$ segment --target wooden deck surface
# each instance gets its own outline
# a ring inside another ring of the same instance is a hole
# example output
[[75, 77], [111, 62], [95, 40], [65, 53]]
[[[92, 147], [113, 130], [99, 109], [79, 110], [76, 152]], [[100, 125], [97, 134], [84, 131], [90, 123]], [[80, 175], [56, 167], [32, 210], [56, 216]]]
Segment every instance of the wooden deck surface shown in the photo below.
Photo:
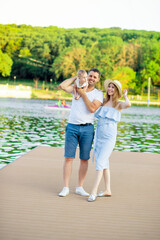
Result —
[[[160, 240], [160, 154], [121, 152], [114, 151], [110, 159], [111, 175], [112, 198], [98, 198], [95, 202], [91, 203], [87, 202], [87, 198], [75, 194], [74, 191], [77, 184], [77, 177], [79, 165], [78, 156], [74, 162], [70, 186], [70, 195], [64, 198], [56, 196], [63, 187], [62, 175], [63, 159], [63, 148], [43, 147], [38, 147], [27, 154], [0, 170], [0, 240], [7, 240], [89, 240], [104, 240]], [[85, 182], [84, 187], [86, 191], [90, 192], [92, 187], [95, 175], [95, 165], [90, 161], [88, 173]], [[100, 186], [99, 190], [103, 190], [103, 181]]]

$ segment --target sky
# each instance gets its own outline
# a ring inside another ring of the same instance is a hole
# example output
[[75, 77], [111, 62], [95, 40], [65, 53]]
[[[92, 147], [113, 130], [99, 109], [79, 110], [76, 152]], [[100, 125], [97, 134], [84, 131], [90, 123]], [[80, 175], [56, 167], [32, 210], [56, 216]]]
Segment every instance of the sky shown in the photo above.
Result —
[[23, 24], [35, 26], [56, 26], [62, 28], [91, 28], [93, 27], [98, 28], [102, 28], [119, 27], [123, 29], [131, 29], [152, 31], [156, 31], [160, 32], [160, 0], [78, 0], [43, 0], [45, 1], [37, 0], [2, 0], [0, 10], [0, 24], [15, 24], [19, 25]]

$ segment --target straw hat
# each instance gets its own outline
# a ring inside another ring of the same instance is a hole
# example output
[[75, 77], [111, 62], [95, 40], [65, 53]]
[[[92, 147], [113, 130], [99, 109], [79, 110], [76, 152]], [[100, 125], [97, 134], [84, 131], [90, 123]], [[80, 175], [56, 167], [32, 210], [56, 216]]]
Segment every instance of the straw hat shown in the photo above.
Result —
[[122, 88], [121, 83], [117, 80], [106, 79], [104, 82], [104, 88], [106, 92], [108, 87], [108, 86], [110, 83], [114, 84], [117, 88], [119, 93], [119, 97], [123, 96], [122, 95]]

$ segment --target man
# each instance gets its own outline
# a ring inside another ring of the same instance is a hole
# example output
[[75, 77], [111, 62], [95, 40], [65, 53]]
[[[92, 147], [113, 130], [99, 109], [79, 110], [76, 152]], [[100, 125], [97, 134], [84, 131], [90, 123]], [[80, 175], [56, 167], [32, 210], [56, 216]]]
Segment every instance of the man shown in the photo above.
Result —
[[[83, 89], [77, 89], [78, 94], [81, 96], [79, 100], [74, 99], [74, 95], [72, 101], [72, 105], [70, 114], [68, 124], [66, 128], [65, 143], [65, 159], [63, 172], [64, 186], [62, 190], [59, 194], [60, 197], [66, 197], [69, 193], [69, 182], [72, 170], [72, 164], [75, 157], [77, 146], [79, 142], [80, 156], [79, 181], [79, 185], [76, 189], [75, 193], [83, 196], [89, 196], [89, 194], [83, 189], [83, 185], [85, 177], [87, 173], [88, 167], [88, 161], [90, 157], [90, 153], [94, 136], [94, 112], [99, 108], [103, 101], [103, 93], [95, 88], [96, 83], [100, 81], [100, 73], [98, 69], [92, 68], [88, 74], [88, 86], [87, 90]], [[77, 76], [76, 76], [62, 82], [60, 85], [60, 88], [65, 91], [73, 94], [73, 86], [75, 79], [76, 81]]]

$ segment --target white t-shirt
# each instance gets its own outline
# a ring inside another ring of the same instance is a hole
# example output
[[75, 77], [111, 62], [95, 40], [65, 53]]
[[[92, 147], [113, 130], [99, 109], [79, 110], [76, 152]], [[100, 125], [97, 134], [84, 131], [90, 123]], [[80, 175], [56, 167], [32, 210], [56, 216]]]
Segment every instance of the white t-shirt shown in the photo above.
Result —
[[[94, 124], [94, 113], [91, 113], [87, 108], [84, 102], [82, 97], [81, 97], [77, 100], [76, 101], [73, 95], [71, 110], [68, 122], [74, 124], [81, 124], [90, 123]], [[86, 93], [86, 94], [89, 100], [92, 102], [95, 100], [97, 100], [103, 103], [103, 92], [96, 89], [96, 88], [91, 91], [87, 92]]]

